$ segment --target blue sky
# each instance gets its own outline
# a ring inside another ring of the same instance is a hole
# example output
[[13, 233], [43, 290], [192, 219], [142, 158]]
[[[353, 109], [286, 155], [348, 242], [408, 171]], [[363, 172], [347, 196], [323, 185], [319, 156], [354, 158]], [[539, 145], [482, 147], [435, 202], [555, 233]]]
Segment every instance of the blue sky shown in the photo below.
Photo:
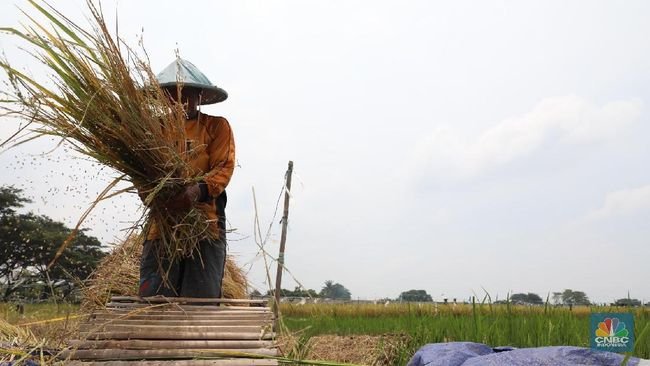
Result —
[[[327, 279], [345, 284], [356, 298], [394, 297], [411, 288], [424, 288], [435, 298], [466, 298], [485, 289], [503, 299], [508, 292], [536, 292], [542, 295], [567, 288], [584, 291], [599, 303], [630, 295], [649, 301], [650, 213], [649, 132], [650, 45], [649, 3], [642, 1], [433, 1], [257, 1], [194, 1], [191, 12], [177, 2], [102, 2], [109, 19], [118, 13], [120, 34], [134, 46], [141, 33], [155, 71], [173, 61], [175, 47], [231, 96], [227, 101], [204, 110], [230, 119], [237, 142], [239, 164], [229, 188], [228, 219], [237, 232], [229, 246], [241, 264], [254, 262], [249, 278], [256, 287], [265, 289], [262, 261], [254, 258], [252, 185], [256, 189], [263, 228], [269, 225], [288, 159], [294, 160], [296, 169], [287, 252], [287, 266], [304, 285], [318, 290]], [[54, 143], [41, 140], [0, 154], [1, 183], [23, 186], [34, 201], [30, 208], [72, 224], [112, 174], [86, 162], [70, 159], [63, 149], [42, 156]], [[121, 197], [98, 208], [86, 226], [106, 242], [118, 240], [139, 211], [137, 197]], [[10, 38], [2, 36], [0, 44], [12, 62], [39, 74], [39, 65], [15, 48]], [[0, 24], [14, 26], [23, 18], [9, 2], [0, 5]], [[74, 18], [83, 21], [83, 1], [54, 2]], [[279, 234], [277, 220], [268, 250], [276, 253]], [[7, 136], [16, 125], [6, 121], [0, 136]]]

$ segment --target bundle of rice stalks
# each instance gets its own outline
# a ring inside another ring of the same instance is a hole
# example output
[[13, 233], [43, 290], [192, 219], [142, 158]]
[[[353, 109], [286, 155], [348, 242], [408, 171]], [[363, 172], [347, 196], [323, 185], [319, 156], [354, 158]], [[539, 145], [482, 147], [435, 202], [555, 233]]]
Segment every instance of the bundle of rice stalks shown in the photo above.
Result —
[[112, 295], [136, 296], [138, 293], [140, 258], [142, 251], [143, 237], [136, 235], [131, 235], [122, 243], [116, 246], [110, 254], [103, 258], [95, 270], [90, 276], [82, 290], [82, 310], [91, 310], [97, 307], [102, 307]]
[[36, 346], [36, 339], [32, 333], [27, 329], [13, 325], [2, 319], [0, 319], [0, 364], [7, 362], [10, 364], [23, 362], [29, 357], [28, 350], [32, 348], [40, 348], [40, 345]]
[[[160, 88], [146, 58], [140, 56], [117, 36], [110, 33], [101, 11], [91, 0], [86, 0], [89, 11], [89, 29], [84, 29], [48, 4], [30, 0], [35, 15], [46, 18], [48, 25], [25, 13], [30, 22], [24, 29], [4, 28], [0, 30], [18, 37], [27, 43], [26, 50], [50, 73], [50, 81], [38, 81], [4, 61], [0, 61], [0, 66], [8, 75], [9, 85], [0, 102], [4, 115], [16, 117], [29, 122], [21, 130], [35, 123], [34, 134], [17, 140], [16, 145], [44, 135], [59, 137], [77, 151], [119, 172], [118, 177], [108, 185], [95, 202], [136, 189], [145, 195], [145, 204], [149, 207], [143, 219], [157, 224], [163, 245], [159, 246], [162, 255], [171, 258], [191, 255], [199, 239], [212, 234], [202, 211], [195, 209], [183, 212], [165, 210], [164, 203], [186, 185], [202, 180], [203, 176], [194, 176], [188, 163], [189, 155], [185, 142], [185, 113], [181, 101], [170, 101], [167, 94]], [[119, 181], [131, 182], [131, 187], [117, 191], [112, 191]], [[78, 222], [77, 229], [88, 213]]]
[[29, 329], [23, 328], [13, 325], [2, 319], [0, 319], [0, 342], [3, 346], [12, 345], [26, 345], [35, 343], [36, 339]]
[[[141, 236], [132, 235], [119, 245], [115, 247], [111, 254], [105, 257], [91, 276], [83, 290], [82, 309], [88, 311], [103, 307], [112, 295], [133, 296], [138, 296], [140, 259], [143, 240]], [[228, 256], [226, 260], [225, 272], [222, 284], [222, 298], [242, 299], [247, 297], [247, 290], [248, 284], [242, 269], [238, 267], [232, 256]]]

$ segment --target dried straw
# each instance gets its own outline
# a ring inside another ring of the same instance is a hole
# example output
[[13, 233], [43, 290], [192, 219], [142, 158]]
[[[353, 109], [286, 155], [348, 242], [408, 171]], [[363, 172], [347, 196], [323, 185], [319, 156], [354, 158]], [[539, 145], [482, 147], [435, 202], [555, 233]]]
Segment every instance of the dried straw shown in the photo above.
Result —
[[[119, 176], [107, 186], [79, 221], [72, 235], [60, 249], [58, 257], [97, 202], [112, 196], [138, 189], [146, 195], [145, 204], [149, 207], [143, 220], [156, 222], [163, 242], [160, 255], [170, 258], [191, 255], [199, 239], [213, 235], [202, 211], [194, 209], [184, 212], [166, 211], [163, 203], [181, 190], [183, 186], [202, 180], [203, 176], [194, 176], [188, 162], [191, 155], [185, 144], [185, 113], [180, 100], [174, 104], [160, 88], [145, 56], [141, 57], [117, 36], [110, 33], [100, 8], [90, 0], [86, 2], [90, 13], [88, 30], [72, 21], [49, 4], [39, 1], [29, 0], [34, 14], [24, 12], [29, 21], [22, 29], [0, 28], [4, 32], [16, 36], [26, 43], [26, 51], [43, 65], [50, 76], [50, 80], [37, 81], [22, 70], [11, 66], [8, 61], [0, 61], [0, 68], [6, 72], [9, 82], [0, 99], [0, 110], [6, 116], [12, 116], [36, 125], [33, 134], [14, 142], [19, 144], [44, 135], [59, 137], [77, 151], [119, 172]], [[121, 181], [131, 182], [131, 187], [113, 192], [114, 187]], [[34, 20], [36, 15], [47, 18], [46, 22]]]
[[[91, 276], [83, 290], [82, 309], [90, 311], [94, 309], [103, 307], [112, 295], [131, 296], [137, 296], [138, 292], [140, 258], [142, 251], [142, 236], [132, 235], [119, 245], [115, 247], [111, 254], [105, 257]], [[222, 298], [242, 299], [247, 297], [247, 290], [248, 286], [246, 278], [242, 269], [238, 267], [232, 256], [227, 256], [224, 277], [222, 283]]]

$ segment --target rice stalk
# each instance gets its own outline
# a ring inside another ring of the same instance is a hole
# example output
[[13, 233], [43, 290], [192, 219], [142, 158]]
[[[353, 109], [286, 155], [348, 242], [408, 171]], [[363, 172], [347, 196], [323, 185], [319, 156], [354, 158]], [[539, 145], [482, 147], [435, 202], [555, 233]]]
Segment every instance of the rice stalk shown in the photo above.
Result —
[[[50, 76], [48, 80], [40, 81], [11, 65], [8, 60], [0, 60], [0, 67], [7, 74], [8, 86], [1, 94], [0, 111], [3, 115], [25, 120], [32, 129], [32, 134], [12, 143], [16, 145], [44, 136], [53, 136], [68, 144], [75, 150], [119, 172], [117, 180], [125, 181], [145, 195], [148, 208], [143, 218], [147, 227], [154, 221], [159, 228], [162, 243], [158, 254], [172, 259], [191, 255], [199, 240], [214, 234], [202, 211], [195, 209], [183, 212], [165, 210], [164, 202], [179, 192], [186, 185], [203, 179], [190, 167], [184, 127], [186, 114], [180, 101], [170, 101], [167, 94], [160, 89], [146, 57], [141, 57], [117, 36], [110, 33], [101, 10], [92, 0], [86, 0], [90, 15], [87, 29], [73, 22], [46, 2], [29, 0], [34, 14], [23, 12], [29, 23], [21, 28], [0, 28], [2, 32], [17, 37], [27, 43], [27, 52], [44, 66]], [[95, 201], [106, 198], [116, 181]], [[46, 18], [48, 22], [35, 20], [36, 15]]]
[[6, 345], [20, 345], [31, 344], [35, 343], [36, 339], [32, 333], [26, 328], [13, 325], [4, 320], [0, 318], [0, 343]]

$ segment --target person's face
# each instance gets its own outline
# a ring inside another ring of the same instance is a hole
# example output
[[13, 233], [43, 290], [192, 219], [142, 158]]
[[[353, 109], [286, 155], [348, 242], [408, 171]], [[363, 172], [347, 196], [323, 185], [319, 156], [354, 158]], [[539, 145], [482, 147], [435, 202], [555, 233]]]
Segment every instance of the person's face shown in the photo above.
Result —
[[[200, 97], [200, 93], [198, 89], [192, 88], [183, 88], [181, 91], [180, 101], [183, 105], [184, 110], [188, 117], [188, 118], [192, 118], [196, 116]], [[172, 103], [176, 103], [180, 100], [177, 97], [177, 88], [165, 88], [166, 93], [168, 97]]]

